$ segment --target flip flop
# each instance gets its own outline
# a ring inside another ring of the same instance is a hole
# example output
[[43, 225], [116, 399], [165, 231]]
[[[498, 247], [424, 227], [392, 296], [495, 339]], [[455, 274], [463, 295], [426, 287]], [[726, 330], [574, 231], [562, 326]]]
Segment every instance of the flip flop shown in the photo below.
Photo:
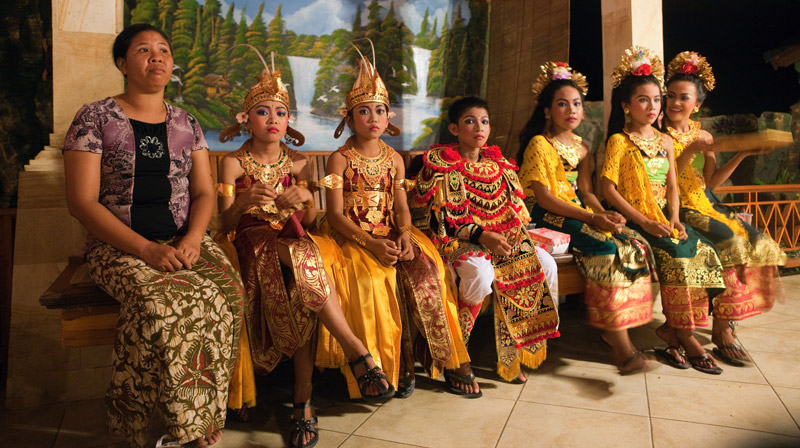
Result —
[[666, 349], [658, 348], [653, 348], [654, 352], [657, 358], [661, 359], [668, 363], [671, 366], [678, 369], [688, 369], [692, 366], [688, 362], [684, 361], [683, 362], [679, 362], [677, 357], [676, 357], [669, 351], [673, 349], [679, 352], [681, 352], [679, 347], [674, 346], [670, 345]]
[[723, 369], [716, 365], [712, 367], [704, 367], [700, 362], [708, 360], [713, 360], [706, 351], [703, 355], [695, 356], [687, 356], [687, 360], [691, 363], [691, 367], [701, 372], [714, 375], [720, 375], [723, 371]]
[[469, 393], [451, 384], [451, 379], [458, 383], [472, 385], [475, 380], [475, 374], [471, 371], [466, 375], [462, 375], [450, 370], [444, 370], [445, 382], [447, 385], [449, 391], [454, 394], [463, 396], [470, 399], [478, 398], [482, 397], [482, 391], [479, 390], [477, 393]]
[[[741, 346], [734, 344], [725, 344], [714, 348], [712, 351], [716, 357], [730, 365], [738, 367], [744, 367], [747, 363], [752, 362], [748, 355]], [[724, 351], [726, 349], [743, 355], [747, 358], [734, 358], [726, 355]]]

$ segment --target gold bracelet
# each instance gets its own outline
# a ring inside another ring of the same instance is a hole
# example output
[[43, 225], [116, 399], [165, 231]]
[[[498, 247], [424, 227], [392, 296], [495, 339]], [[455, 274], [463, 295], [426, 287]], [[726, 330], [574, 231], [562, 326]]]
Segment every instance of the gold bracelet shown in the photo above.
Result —
[[367, 242], [367, 237], [366, 233], [362, 231], [363, 232], [358, 232], [353, 234], [352, 237], [353, 241], [360, 245], [360, 246], [365, 247]]
[[313, 199], [309, 199], [311, 200], [308, 200], [303, 203], [304, 205], [304, 209], [309, 210], [309, 209], [313, 209], [315, 207], [315, 203]]
[[400, 226], [399, 229], [402, 232], [406, 232], [411, 233], [412, 229], [412, 225], [411, 224], [407, 224], [407, 225]]
[[295, 185], [302, 188], [307, 189], [308, 189], [308, 181], [304, 180], [300, 180], [302, 181], [297, 181]]
[[223, 183], [219, 183], [217, 188], [217, 192], [218, 196], [223, 197], [235, 197], [235, 185], [231, 184]]

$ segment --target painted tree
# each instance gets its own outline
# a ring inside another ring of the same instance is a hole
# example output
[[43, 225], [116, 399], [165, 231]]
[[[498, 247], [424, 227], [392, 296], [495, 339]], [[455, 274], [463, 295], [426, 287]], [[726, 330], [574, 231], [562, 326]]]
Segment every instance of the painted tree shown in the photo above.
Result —
[[[267, 37], [267, 33], [266, 26], [263, 19], [263, 13], [264, 3], [262, 2], [258, 10], [246, 32], [245, 37], [246, 43], [254, 47], [264, 54], [264, 43]], [[243, 52], [242, 57], [245, 61], [244, 68], [244, 85], [249, 88], [256, 82], [255, 77], [261, 74], [264, 67], [258, 56], [249, 48], [242, 48]], [[268, 53], [263, 56], [269, 58]]]
[[[381, 10], [383, 9], [379, 4], [377, 0], [373, 0], [368, 6], [368, 22], [364, 30], [364, 37], [368, 38], [374, 43], [379, 40], [381, 32]], [[361, 44], [357, 44], [363, 51], [364, 46]], [[368, 44], [366, 44], [367, 48]]]
[[158, 20], [159, 26], [168, 36], [172, 36], [172, 29], [177, 8], [177, 0], [159, 0], [158, 5]]
[[[253, 84], [252, 76], [246, 73], [247, 61], [244, 56], [252, 51], [245, 47], [236, 47], [230, 53], [230, 60], [228, 68], [228, 78], [235, 92], [245, 95], [250, 86]], [[238, 45], [247, 43], [247, 38], [246, 36], [248, 27], [245, 15], [245, 11], [243, 8], [236, 33], [234, 45]]]
[[185, 71], [190, 59], [190, 52], [192, 48], [194, 40], [194, 35], [197, 25], [197, 19], [199, 6], [196, 0], [180, 0], [175, 15], [175, 20], [173, 24], [172, 31], [171, 40], [173, 48], [173, 56], [175, 64]]
[[144, 23], [156, 26], [158, 26], [158, 7], [157, 0], [139, 0], [136, 5], [137, 6], [130, 11], [130, 24]]
[[184, 104], [194, 106], [196, 109], [204, 103], [206, 96], [205, 87], [203, 83], [203, 78], [207, 73], [208, 66], [206, 60], [201, 29], [201, 10], [197, 8], [197, 24], [192, 47], [189, 54], [189, 61], [186, 66], [186, 71], [183, 77], [184, 84], [182, 97]]
[[448, 40], [448, 47], [444, 67], [444, 96], [451, 97], [459, 95], [463, 90], [463, 83], [458, 79], [459, 71], [459, 59], [466, 34], [466, 26], [464, 20], [461, 15], [461, 6], [460, 2], [457, 8], [456, 17], [450, 30]]
[[265, 58], [270, 58], [270, 53], [274, 53], [275, 68], [280, 70], [283, 83], [288, 85], [287, 90], [290, 96], [290, 109], [296, 109], [296, 98], [294, 91], [293, 78], [290, 65], [287, 56], [287, 42], [285, 36], [285, 21], [283, 20], [281, 10], [283, 5], [279, 5], [276, 9], [275, 16], [270, 22], [264, 50], [264, 54]]
[[[409, 73], [414, 71], [413, 51], [410, 45], [404, 47], [404, 36], [403, 23], [397, 20], [394, 9], [394, 2], [392, 1], [385, 17], [381, 24], [381, 31], [379, 39], [375, 43], [377, 69], [388, 89], [391, 102], [397, 102], [399, 94], [405, 91], [416, 92], [416, 83]], [[413, 43], [413, 35], [411, 35], [411, 43]], [[406, 28], [407, 34], [412, 34]]]
[[224, 20], [219, 27], [218, 37], [212, 46], [213, 50], [209, 59], [209, 65], [211, 73], [222, 74], [226, 74], [229, 59], [231, 55], [230, 50], [235, 41], [237, 24], [234, 19], [234, 4], [230, 4]]
[[[350, 44], [353, 35], [345, 29], [337, 29], [331, 35], [331, 47], [327, 54], [321, 59], [314, 83], [315, 91], [312, 104], [312, 112], [331, 117], [339, 118], [338, 109], [345, 105], [345, 94], [352, 86], [355, 79], [353, 64], [355, 53]], [[319, 100], [326, 97], [327, 101]]]
[[416, 45], [423, 48], [432, 49], [431, 43], [431, 32], [432, 28], [429, 19], [429, 8], [426, 8], [420, 27], [420, 32], [416, 35], [415, 44]]
[[357, 6], [355, 17], [352, 27], [351, 31], [352, 39], [354, 40], [359, 39], [364, 37], [364, 30], [362, 24], [361, 18], [362, 12], [362, 5], [360, 2]]
[[211, 53], [212, 44], [217, 38], [218, 29], [222, 20], [220, 16], [221, 8], [221, 3], [217, 0], [205, 0], [202, 9], [202, 18], [199, 30], [201, 41], [201, 47], [205, 50], [207, 58]]
[[441, 31], [441, 37], [439, 40], [439, 45], [432, 51], [429, 63], [428, 76], [428, 94], [440, 96], [444, 93], [444, 68], [447, 57], [448, 43], [450, 34], [447, 25], [447, 15], [445, 15]]

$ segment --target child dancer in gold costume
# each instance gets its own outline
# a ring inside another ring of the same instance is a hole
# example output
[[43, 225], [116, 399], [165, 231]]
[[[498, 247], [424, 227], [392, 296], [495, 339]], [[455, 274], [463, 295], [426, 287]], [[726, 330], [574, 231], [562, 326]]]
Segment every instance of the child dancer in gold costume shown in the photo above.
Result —
[[[449, 284], [449, 274], [429, 239], [412, 226], [406, 196], [410, 183], [405, 180], [403, 158], [380, 138], [384, 131], [396, 136], [400, 130], [389, 122], [389, 103], [388, 92], [375, 67], [362, 55], [359, 65], [359, 74], [352, 89], [346, 94], [346, 114], [334, 135], [339, 138], [346, 124], [355, 132], [328, 160], [327, 175], [319, 184], [326, 188], [327, 221], [323, 228], [332, 251], [338, 254], [327, 267], [333, 272], [342, 307], [349, 324], [387, 373], [389, 382], [398, 388], [398, 397], [408, 397], [414, 389], [414, 358], [421, 358], [430, 376], [435, 377], [444, 369], [459, 369], [465, 375], [472, 375], [467, 352], [459, 331], [456, 302]], [[323, 367], [343, 367], [344, 361], [337, 345], [322, 327], [317, 351], [317, 365]], [[346, 376], [351, 398], [357, 398], [366, 392], [362, 378], [354, 377], [349, 370], [342, 368]], [[481, 395], [473, 376], [467, 384], [451, 385], [454, 392], [474, 397]], [[412, 344], [412, 323], [419, 331], [417, 342]]]

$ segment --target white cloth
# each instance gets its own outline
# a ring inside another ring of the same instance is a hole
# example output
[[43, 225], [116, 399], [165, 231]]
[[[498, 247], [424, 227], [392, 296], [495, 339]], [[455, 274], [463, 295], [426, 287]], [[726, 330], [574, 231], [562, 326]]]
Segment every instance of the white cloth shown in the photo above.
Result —
[[[484, 298], [492, 292], [492, 285], [495, 278], [494, 268], [491, 261], [481, 256], [472, 256], [458, 262], [458, 266], [452, 267], [455, 276], [459, 277], [459, 299], [470, 305], [476, 305], [482, 302]], [[553, 298], [558, 297], [558, 282], [557, 265], [553, 257], [543, 249], [537, 246], [536, 250], [548, 287]]]

